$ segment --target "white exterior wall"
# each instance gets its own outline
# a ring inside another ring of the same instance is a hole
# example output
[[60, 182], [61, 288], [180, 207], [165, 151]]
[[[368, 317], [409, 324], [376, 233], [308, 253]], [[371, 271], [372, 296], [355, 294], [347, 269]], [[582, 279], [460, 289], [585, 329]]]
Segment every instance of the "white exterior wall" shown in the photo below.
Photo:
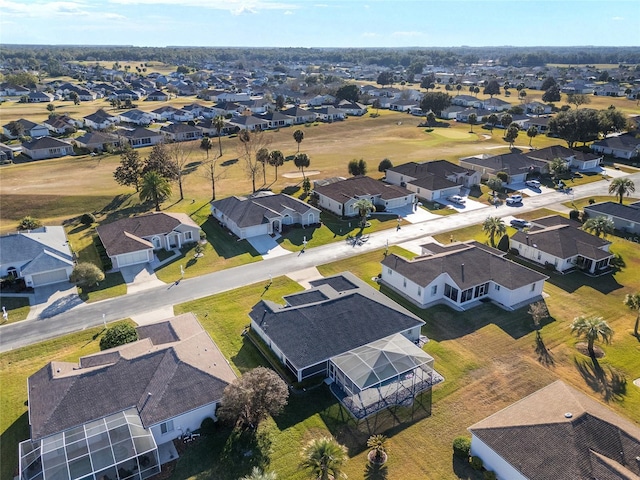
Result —
[[518, 249], [520, 256], [539, 264], [544, 265], [547, 261], [555, 266], [556, 270], [561, 272], [575, 266], [575, 261], [577, 257], [570, 257], [566, 259], [563, 259], [541, 251], [531, 245], [527, 245], [517, 241], [510, 239], [510, 248]]
[[382, 200], [379, 199], [377, 204], [384, 203], [387, 209], [399, 208], [408, 205], [412, 205], [415, 200], [415, 194], [409, 194], [405, 197], [400, 197], [392, 199]]
[[[120, 255], [117, 255], [113, 257], [110, 257], [112, 261], [112, 265], [114, 269], [119, 268], [120, 268], [120, 263], [119, 259]], [[148, 250], [146, 251], [147, 255], [147, 260], [144, 262], [139, 262], [135, 264], [142, 263], [150, 262], [152, 261], [154, 257], [153, 250]], [[132, 264], [130, 264], [126, 264], [123, 266], [128, 266]], [[132, 253], [134, 252], [129, 252]]]
[[488, 446], [472, 433], [471, 450], [470, 452], [472, 456], [477, 456], [482, 458], [485, 468], [495, 472], [498, 479], [501, 480], [528, 480], [528, 478], [524, 476], [510, 464], [501, 457]]
[[[415, 302], [424, 305], [424, 293], [422, 287], [397, 272], [390, 269], [389, 267], [383, 266], [381, 274], [382, 282], [383, 281], [397, 290]], [[421, 294], [417, 293], [420, 288]]]
[[388, 170], [387, 169], [386, 176], [386, 181], [389, 183], [400, 186], [402, 182], [408, 183], [416, 179], [415, 177], [411, 177], [406, 175], [401, 175], [400, 173]]
[[500, 285], [498, 290], [495, 282], [490, 282], [489, 289], [489, 297], [494, 301], [507, 307], [511, 307], [518, 304], [532, 299], [538, 296], [542, 295], [544, 281], [540, 280], [533, 284], [529, 284], [516, 289], [512, 290]]
[[70, 144], [69, 146], [60, 147], [56, 147], [52, 149], [47, 148], [45, 149], [29, 150], [23, 147], [23, 152], [32, 159], [35, 160], [55, 158], [73, 154], [73, 148]]
[[260, 235], [264, 235], [272, 233], [271, 228], [271, 222], [262, 224], [239, 229], [233, 224], [235, 228], [239, 231], [239, 234], [230, 228], [239, 238], [244, 239]]
[[192, 432], [200, 428], [203, 418], [210, 417], [216, 421], [215, 413], [217, 402], [213, 402], [206, 405], [178, 416], [172, 418], [174, 430], [162, 434], [160, 424], [153, 425], [150, 429], [158, 446], [159, 445], [166, 443], [180, 436], [188, 430]]
[[[616, 229], [625, 232], [640, 234], [640, 223], [636, 223], [630, 220], [627, 220], [616, 216], [608, 215], [603, 215], [602, 213], [593, 211], [586, 207], [583, 209], [593, 218], [600, 216], [604, 216], [613, 222]], [[605, 251], [609, 251], [608, 245]]]
[[[44, 273], [48, 273], [43, 271], [41, 272], [37, 272], [33, 274], [25, 275], [23, 278], [27, 287], [33, 287], [34, 286], [32, 275], [38, 275]], [[67, 281], [73, 270], [73, 265], [68, 267], [64, 268], [67, 277], [66, 279]], [[60, 283], [58, 280], [53, 282], [46, 283], [41, 283], [37, 286], [41, 286], [51, 284]], [[54, 269], [47, 272], [51, 272], [56, 271], [64, 269]], [[18, 269], [18, 274], [20, 274], [20, 269]]]

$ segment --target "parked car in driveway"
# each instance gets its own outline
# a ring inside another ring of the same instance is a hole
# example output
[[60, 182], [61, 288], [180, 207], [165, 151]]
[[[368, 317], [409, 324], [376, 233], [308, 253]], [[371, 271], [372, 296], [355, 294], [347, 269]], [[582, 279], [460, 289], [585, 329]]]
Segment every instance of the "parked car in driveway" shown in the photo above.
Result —
[[507, 198], [506, 200], [506, 204], [509, 205], [521, 204], [523, 199], [524, 198], [520, 195], [515, 194], [517, 195], [512, 195]]
[[524, 219], [515, 218], [509, 222], [512, 227], [520, 229], [521, 228], [530, 228], [532, 224]]
[[457, 204], [462, 205], [466, 202], [466, 199], [465, 198], [458, 195], [452, 195], [454, 196], [449, 196], [448, 199], [450, 201]]
[[535, 189], [540, 189], [541, 185], [541, 184], [539, 181], [535, 180], [529, 180], [525, 182], [527, 186], [528, 186]]

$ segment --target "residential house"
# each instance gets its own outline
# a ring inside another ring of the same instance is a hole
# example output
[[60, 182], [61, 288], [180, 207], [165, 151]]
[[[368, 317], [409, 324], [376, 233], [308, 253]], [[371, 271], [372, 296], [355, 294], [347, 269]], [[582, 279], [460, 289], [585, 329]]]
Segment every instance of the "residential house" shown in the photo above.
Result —
[[640, 138], [638, 138], [632, 133], [626, 133], [618, 135], [612, 136], [595, 142], [591, 145], [591, 149], [595, 152], [607, 155], [611, 155], [615, 158], [629, 159], [640, 156]]
[[[205, 136], [218, 136], [218, 132], [214, 122], [215, 119], [206, 119], [196, 124], [196, 127], [200, 129]], [[233, 133], [238, 127], [232, 126], [225, 121], [224, 126], [221, 131], [221, 135], [225, 135]]]
[[150, 112], [154, 119], [160, 121], [165, 121], [172, 120], [174, 114], [178, 109], [169, 105], [165, 105], [167, 106], [160, 107]]
[[469, 188], [480, 183], [481, 174], [473, 170], [459, 166], [445, 160], [437, 160], [425, 162], [411, 162], [387, 169], [385, 178], [388, 183], [405, 187], [419, 198], [431, 201], [447, 198], [448, 196], [460, 194], [462, 187]]
[[155, 90], [148, 94], [146, 98], [147, 101], [168, 101], [170, 96], [166, 93], [159, 90]]
[[142, 480], [159, 474], [161, 465], [179, 457], [172, 441], [199, 429], [204, 418], [216, 419], [215, 413], [226, 387], [235, 380], [236, 376], [217, 346], [192, 313], [188, 313], [137, 328], [138, 341], [81, 357], [77, 363], [54, 361], [30, 376], [27, 382], [30, 438], [19, 445], [19, 480], [63, 478], [67, 479], [88, 478], [103, 479], [134, 478]]
[[594, 94], [594, 84], [586, 82], [582, 80], [576, 80], [566, 84], [561, 87], [561, 92], [567, 94]]
[[120, 140], [118, 136], [110, 133], [95, 131], [93, 132], [88, 132], [81, 136], [74, 139], [74, 141], [78, 147], [85, 148], [93, 152], [102, 152], [114, 148], [118, 148], [120, 145]]
[[343, 111], [346, 115], [355, 116], [360, 116], [364, 115], [367, 111], [368, 107], [358, 102], [352, 102], [347, 100], [343, 100], [338, 103], [335, 106], [337, 109]]
[[535, 101], [523, 104], [524, 112], [527, 114], [543, 115], [547, 115], [551, 114], [553, 110], [551, 105]]
[[0, 164], [9, 163], [11, 163], [15, 157], [15, 153], [13, 149], [7, 145], [3, 144], [5, 143], [0, 143]]
[[444, 304], [458, 310], [470, 309], [485, 301], [489, 300], [506, 309], [513, 310], [537, 300], [541, 297], [545, 281], [548, 277], [505, 258], [505, 253], [474, 241], [442, 245], [434, 243], [422, 245], [423, 255], [410, 260], [393, 254], [387, 255], [383, 261], [380, 283], [391, 288], [420, 307], [425, 308], [435, 304]]
[[323, 107], [314, 109], [313, 111], [317, 116], [318, 119], [327, 122], [331, 122], [340, 120], [344, 120], [347, 114], [331, 105]]
[[179, 123], [173, 123], [161, 127], [160, 132], [173, 141], [187, 141], [196, 140], [202, 138], [202, 131], [195, 126]]
[[595, 87], [593, 91], [593, 95], [599, 96], [620, 97], [624, 97], [626, 88], [618, 84], [607, 84], [601, 85]]
[[256, 99], [242, 100], [237, 102], [241, 108], [241, 112], [245, 111], [249, 111], [253, 114], [262, 114], [274, 109], [275, 107], [274, 103], [263, 98], [254, 98]]
[[313, 107], [317, 107], [325, 105], [325, 106], [332, 105], [336, 102], [336, 97], [328, 94], [324, 95], [318, 95], [314, 97], [308, 101], [308, 106]]
[[500, 172], [505, 172], [508, 176], [507, 184], [522, 183], [526, 180], [527, 175], [534, 173], [548, 173], [548, 163], [545, 161], [537, 160], [520, 153], [509, 153], [495, 156], [488, 156], [484, 154], [459, 159], [460, 166], [480, 172], [483, 177], [493, 177]]
[[439, 117], [443, 119], [456, 119], [458, 113], [459, 113], [465, 110], [467, 108], [459, 105], [453, 105], [441, 111]]
[[35, 139], [49, 135], [49, 131], [45, 124], [39, 124], [26, 119], [21, 118], [15, 121], [16, 123], [20, 125], [23, 133], [17, 136], [12, 134], [10, 127], [11, 126], [11, 122], [3, 126], [3, 134], [11, 139], [15, 139], [21, 136], [27, 136]]
[[217, 95], [217, 102], [225, 103], [228, 102], [239, 102], [241, 101], [250, 100], [250, 96], [248, 93], [238, 92], [230, 92], [222, 92]]
[[491, 98], [483, 101], [481, 107], [482, 109], [493, 112], [500, 112], [509, 110], [512, 106], [510, 103], [505, 101], [498, 98]]
[[211, 107], [215, 117], [216, 116], [221, 116], [225, 117], [228, 116], [237, 114], [244, 109], [237, 103], [233, 102], [220, 102]]
[[119, 268], [131, 265], [146, 263], [154, 259], [154, 250], [163, 249], [167, 250], [178, 249], [184, 245], [198, 241], [200, 228], [188, 215], [179, 213], [155, 212], [147, 214], [121, 219], [111, 223], [100, 225], [96, 230], [114, 267]]
[[[475, 108], [471, 107], [459, 112], [456, 115], [456, 121], [459, 122], [469, 123], [469, 118], [471, 114], [476, 114], [476, 124], [480, 124], [484, 122], [484, 119], [491, 115], [493, 112], [488, 110]], [[500, 126], [497, 123], [496, 126]]]
[[197, 116], [192, 112], [181, 109], [176, 109], [172, 114], [170, 120], [176, 122], [186, 122], [194, 120], [194, 118]]
[[316, 113], [310, 110], [307, 110], [297, 106], [294, 106], [280, 112], [286, 115], [293, 118], [294, 124], [298, 125], [306, 123], [311, 123], [315, 121], [317, 117]]
[[74, 154], [73, 146], [70, 144], [56, 138], [45, 136], [31, 141], [22, 143], [22, 153], [33, 160], [47, 159], [61, 157]]
[[74, 258], [62, 226], [50, 226], [26, 231], [0, 236], [0, 276], [4, 277], [8, 276], [24, 279], [26, 287], [38, 287], [67, 281], [74, 268]]
[[451, 98], [451, 105], [457, 105], [466, 107], [477, 108], [481, 108], [483, 102], [476, 97], [468, 95], [457, 95]]
[[611, 242], [591, 234], [581, 229], [581, 224], [557, 215], [531, 220], [532, 227], [526, 230], [516, 232], [510, 239], [510, 248], [518, 251], [520, 257], [562, 273], [570, 272], [577, 268], [592, 276], [610, 272], [610, 263], [614, 256], [609, 250]]
[[158, 143], [162, 143], [165, 138], [161, 133], [147, 129], [143, 127], [138, 127], [131, 130], [122, 128], [117, 130], [116, 134], [126, 140], [132, 148], [139, 148], [148, 146], [152, 146]]
[[116, 99], [122, 101], [137, 101], [141, 99], [142, 95], [141, 93], [127, 88], [128, 89], [116, 89], [111, 92], [109, 96], [110, 99]]
[[499, 479], [520, 480], [574, 479], [596, 479], [627, 480], [640, 478], [640, 429], [637, 424], [622, 417], [598, 401], [558, 380], [471, 426], [471, 455], [480, 457], [486, 470], [493, 471]]
[[270, 192], [259, 192], [249, 197], [243, 197], [233, 196], [211, 202], [211, 215], [240, 239], [244, 239], [261, 235], [269, 235], [279, 233], [284, 226], [299, 225], [303, 227], [320, 223], [320, 210], [300, 200], [285, 194], [274, 194]]
[[415, 194], [403, 187], [382, 182], [366, 176], [357, 176], [346, 179], [337, 178], [330, 181], [315, 181], [314, 192], [318, 199], [318, 206], [339, 216], [348, 217], [359, 216], [359, 210], [353, 206], [356, 202], [362, 199], [367, 199], [375, 206], [382, 211], [408, 206], [412, 206], [415, 202]]
[[141, 126], [147, 126], [154, 122], [154, 117], [150, 113], [137, 109], [132, 109], [118, 115], [120, 122], [124, 122]]
[[251, 321], [251, 333], [260, 337], [278, 360], [300, 381], [313, 376], [326, 377], [332, 392], [356, 419], [362, 419], [392, 405], [410, 406], [420, 393], [428, 390], [443, 379], [433, 368], [433, 359], [415, 344], [420, 341], [420, 330], [424, 322], [413, 314], [350, 273], [346, 272], [335, 276], [312, 281], [310, 289], [284, 297], [284, 306], [264, 299], [255, 305], [249, 314]]
[[279, 111], [270, 111], [260, 116], [260, 118], [268, 122], [268, 128], [279, 128], [293, 125], [295, 120], [291, 117]]
[[616, 229], [622, 232], [632, 233], [640, 236], [640, 201], [626, 205], [615, 202], [603, 202], [584, 206], [584, 212], [588, 214], [590, 218], [604, 216], [613, 222]]
[[70, 117], [66, 115], [55, 115], [50, 117], [42, 123], [48, 128], [49, 132], [55, 133], [60, 135], [73, 132], [75, 131], [79, 123]]
[[409, 99], [397, 98], [398, 99], [393, 99], [389, 101], [388, 109], [395, 111], [408, 112], [415, 108], [420, 108], [420, 100], [413, 100]]
[[119, 123], [119, 117], [108, 113], [103, 109], [99, 109], [98, 111], [90, 115], [84, 117], [84, 123], [85, 127], [91, 128], [99, 130], [104, 130], [115, 124]]
[[565, 161], [568, 167], [579, 170], [589, 170], [597, 168], [600, 164], [602, 160], [602, 155], [598, 155], [577, 151], [560, 145], [556, 145], [536, 150], [528, 151], [525, 155], [533, 159], [545, 161], [551, 163], [554, 159], [559, 158]]
[[27, 99], [28, 103], [47, 103], [51, 102], [56, 98], [51, 94], [46, 92], [38, 91], [34, 91], [36, 92], [31, 92], [27, 95]]
[[530, 117], [523, 126], [523, 130], [528, 130], [528, 128], [533, 126], [537, 131], [538, 134], [546, 134], [549, 130], [548, 124], [551, 117], [545, 116], [538, 116], [534, 117]]
[[231, 126], [241, 130], [257, 131], [258, 130], [265, 130], [269, 128], [269, 121], [261, 117], [250, 115], [236, 115], [227, 120], [227, 123]]

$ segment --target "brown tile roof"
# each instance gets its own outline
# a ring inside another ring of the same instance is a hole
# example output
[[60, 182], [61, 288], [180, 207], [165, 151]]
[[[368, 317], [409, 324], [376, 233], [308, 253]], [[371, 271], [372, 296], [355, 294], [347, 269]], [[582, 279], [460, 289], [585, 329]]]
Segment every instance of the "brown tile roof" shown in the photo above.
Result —
[[[193, 314], [189, 313], [140, 328], [143, 339], [139, 341], [82, 358], [78, 365], [57, 362], [49, 364], [30, 377], [28, 381], [30, 422], [32, 439], [36, 440], [81, 424], [136, 406], [145, 428], [204, 405], [220, 400], [225, 387], [236, 378], [227, 361]], [[172, 330], [174, 338], [166, 334]], [[162, 342], [155, 345], [152, 339]]]
[[605, 479], [638, 479], [640, 474], [640, 428], [635, 424], [623, 418], [593, 399], [560, 381], [557, 381], [468, 428], [472, 433], [524, 476], [532, 480], [580, 480], [596, 478]]

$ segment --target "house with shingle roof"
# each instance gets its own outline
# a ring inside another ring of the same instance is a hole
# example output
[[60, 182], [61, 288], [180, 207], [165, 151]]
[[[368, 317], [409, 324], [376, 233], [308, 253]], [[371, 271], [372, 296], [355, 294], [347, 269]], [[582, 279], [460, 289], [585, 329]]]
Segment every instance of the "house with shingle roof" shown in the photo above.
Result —
[[429, 243], [421, 246], [423, 254], [411, 260], [393, 254], [387, 255], [383, 261], [380, 282], [422, 308], [437, 304], [444, 304], [458, 310], [464, 310], [472, 308], [484, 301], [491, 301], [503, 308], [511, 310], [535, 301], [541, 297], [545, 281], [548, 277], [505, 258], [505, 253], [474, 241], [444, 245]]
[[640, 429], [638, 425], [622, 417], [596, 400], [558, 380], [471, 426], [471, 455], [480, 456], [486, 469], [495, 472], [497, 478], [514, 480], [585, 479], [632, 480], [640, 478]]
[[154, 250], [163, 249], [167, 250], [178, 249], [187, 244], [196, 242], [199, 238], [200, 227], [187, 215], [182, 213], [155, 212], [123, 219], [98, 226], [96, 230], [105, 249], [115, 268], [150, 262], [154, 257]]
[[235, 115], [226, 121], [230, 126], [235, 127], [239, 130], [246, 130], [250, 131], [265, 130], [269, 128], [269, 121], [264, 118], [252, 115]]
[[318, 206], [339, 216], [352, 217], [359, 215], [358, 209], [354, 208], [354, 204], [361, 199], [368, 199], [375, 206], [382, 210], [388, 210], [415, 204], [415, 194], [404, 187], [382, 182], [366, 176], [357, 176], [345, 179], [341, 177], [327, 181], [315, 181], [314, 192], [318, 199]]
[[109, 149], [110, 148], [116, 148], [120, 146], [120, 140], [118, 136], [110, 133], [104, 132], [94, 131], [92, 132], [88, 132], [81, 136], [74, 139], [74, 141], [78, 146], [94, 152], [96, 151], [101, 152]]
[[82, 357], [77, 363], [55, 361], [50, 363], [29, 377], [27, 384], [30, 431], [30, 438], [19, 445], [19, 468], [21, 480], [63, 478], [133, 478], [146, 479], [160, 472], [160, 465], [178, 457], [172, 440], [199, 429], [204, 418], [216, 419], [215, 413], [226, 386], [235, 380], [236, 376], [219, 349], [191, 312], [151, 324], [137, 327], [138, 341]]
[[326, 377], [332, 392], [356, 419], [361, 419], [392, 405], [411, 405], [416, 396], [444, 379], [433, 369], [433, 359], [417, 345], [424, 321], [350, 273], [344, 272], [334, 276], [311, 281], [309, 289], [284, 297], [284, 304], [263, 300], [256, 304], [249, 313], [252, 334], [258, 335], [269, 347], [282, 364], [299, 381], [314, 376]]
[[535, 159], [521, 153], [509, 153], [500, 155], [490, 156], [483, 154], [462, 158], [459, 160], [460, 166], [480, 172], [483, 178], [495, 177], [498, 172], [505, 172], [508, 176], [508, 184], [525, 182], [527, 175], [534, 173], [548, 173], [548, 162]]
[[63, 227], [57, 226], [50, 226], [28, 231], [24, 231], [0, 236], [0, 277], [10, 276], [24, 279], [26, 286], [35, 287], [68, 281], [74, 266], [74, 260]]
[[199, 139], [202, 137], [202, 131], [195, 126], [182, 123], [174, 123], [162, 126], [159, 131], [173, 141], [179, 142], [182, 141], [189, 141]]
[[624, 134], [612, 136], [606, 138], [595, 142], [591, 146], [591, 148], [594, 152], [602, 154], [611, 155], [616, 158], [620, 158], [629, 159], [640, 156], [640, 138], [636, 137], [634, 133], [624, 133]]
[[430, 201], [441, 199], [460, 194], [461, 187], [469, 188], [480, 183], [481, 174], [471, 169], [457, 165], [445, 160], [435, 160], [423, 162], [410, 162], [387, 169], [385, 179], [388, 183], [405, 187], [418, 197]]
[[3, 144], [5, 143], [0, 143], [0, 163], [2, 163], [6, 162], [11, 163], [13, 160], [15, 156], [15, 152], [12, 148], [7, 145]]
[[280, 232], [285, 225], [299, 225], [303, 227], [320, 223], [320, 210], [298, 199], [285, 194], [275, 194], [266, 191], [257, 193], [249, 197], [233, 196], [211, 202], [211, 213], [223, 226], [227, 228], [240, 239], [244, 239], [262, 235], [272, 235]]
[[84, 117], [84, 125], [87, 127], [102, 130], [106, 129], [112, 125], [119, 123], [120, 119], [116, 116], [108, 113], [103, 109], [99, 109], [98, 111], [94, 113]]
[[154, 117], [150, 113], [137, 109], [134, 109], [121, 113], [118, 115], [120, 122], [130, 123], [141, 126], [148, 126], [154, 121]]
[[603, 157], [599, 155], [577, 151], [560, 145], [556, 145], [529, 151], [524, 154], [530, 158], [545, 161], [550, 164], [556, 158], [560, 158], [565, 161], [566, 165], [570, 168], [574, 168], [580, 170], [588, 170], [596, 168], [600, 165]]
[[600, 216], [604, 216], [613, 222], [616, 229], [622, 232], [640, 234], [640, 202], [636, 202], [628, 205], [621, 204], [616, 202], [603, 202], [585, 206], [584, 211], [588, 214], [591, 219]]
[[143, 127], [138, 127], [134, 129], [129, 129], [121, 128], [116, 131], [117, 135], [126, 139], [133, 149], [147, 146], [151, 146], [164, 141], [165, 137], [157, 131], [150, 130]]
[[277, 128], [289, 126], [293, 125], [294, 121], [293, 118], [279, 111], [270, 111], [260, 115], [260, 118], [268, 122], [268, 128]]
[[22, 153], [33, 160], [47, 159], [61, 157], [74, 154], [73, 146], [61, 140], [48, 136], [35, 139], [29, 142], [25, 142], [21, 144]]
[[313, 122], [317, 116], [315, 112], [296, 106], [294, 106], [280, 112], [286, 115], [293, 118], [294, 122], [296, 125]]
[[532, 227], [524, 231], [518, 231], [510, 239], [510, 248], [518, 251], [519, 256], [538, 264], [553, 267], [556, 271], [564, 273], [571, 271], [577, 268], [591, 275], [597, 275], [610, 272], [610, 263], [614, 256], [609, 250], [611, 242], [591, 234], [581, 229], [581, 224], [557, 215], [531, 220]]
[[[49, 135], [49, 131], [46, 125], [36, 123], [26, 119], [20, 118], [22, 119], [15, 120], [17, 124], [21, 125], [23, 132], [23, 136], [28, 136], [34, 138], [38, 138], [43, 137]], [[3, 131], [4, 135], [11, 139], [19, 138], [12, 134], [10, 128], [11, 122], [3, 126]]]

